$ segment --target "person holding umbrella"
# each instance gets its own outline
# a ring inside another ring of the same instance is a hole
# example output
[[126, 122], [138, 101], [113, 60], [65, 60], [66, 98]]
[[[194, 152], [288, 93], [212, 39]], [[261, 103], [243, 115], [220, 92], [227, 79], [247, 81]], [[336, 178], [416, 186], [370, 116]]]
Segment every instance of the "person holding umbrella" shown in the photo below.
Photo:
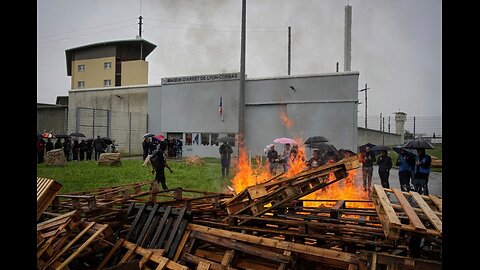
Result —
[[279, 158], [278, 153], [275, 149], [275, 146], [272, 144], [267, 154], [268, 161], [269, 165], [269, 172], [271, 175], [275, 175], [276, 173], [276, 169], [278, 161], [279, 163]]
[[396, 166], [398, 166], [398, 173], [401, 190], [406, 192], [410, 191], [410, 180], [412, 176], [412, 171], [414, 170], [415, 158], [411, 154], [407, 154], [407, 152], [405, 149], [401, 148], [398, 157], [396, 161]]
[[379, 157], [377, 161], [377, 164], [379, 167], [378, 171], [381, 182], [382, 187], [385, 188], [390, 188], [389, 183], [389, 174], [390, 170], [392, 167], [392, 162], [391, 158], [387, 155], [387, 150], [380, 150], [381, 155]]
[[414, 172], [414, 176], [412, 182], [417, 193], [429, 196], [428, 187], [428, 181], [430, 172], [431, 164], [431, 156], [425, 153], [425, 148], [417, 148], [418, 155], [416, 158]]

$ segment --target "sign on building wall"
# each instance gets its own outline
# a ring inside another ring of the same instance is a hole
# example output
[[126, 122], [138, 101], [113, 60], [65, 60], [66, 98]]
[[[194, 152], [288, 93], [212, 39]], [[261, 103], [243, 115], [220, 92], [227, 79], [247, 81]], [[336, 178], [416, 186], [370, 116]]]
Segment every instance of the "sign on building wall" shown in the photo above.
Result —
[[179, 84], [183, 83], [198, 82], [216, 81], [229, 80], [239, 79], [239, 74], [241, 73], [223, 73], [222, 74], [218, 74], [196, 75], [188, 76], [176, 77], [172, 77], [162, 78], [161, 81], [162, 85]]

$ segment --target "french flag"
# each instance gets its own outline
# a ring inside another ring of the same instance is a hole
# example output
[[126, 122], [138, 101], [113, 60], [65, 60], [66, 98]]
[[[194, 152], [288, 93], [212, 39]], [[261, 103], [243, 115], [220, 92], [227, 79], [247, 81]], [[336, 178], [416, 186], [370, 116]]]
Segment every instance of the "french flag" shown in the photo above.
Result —
[[220, 116], [222, 116], [223, 112], [222, 95], [220, 98], [220, 99], [218, 111], [219, 111]]

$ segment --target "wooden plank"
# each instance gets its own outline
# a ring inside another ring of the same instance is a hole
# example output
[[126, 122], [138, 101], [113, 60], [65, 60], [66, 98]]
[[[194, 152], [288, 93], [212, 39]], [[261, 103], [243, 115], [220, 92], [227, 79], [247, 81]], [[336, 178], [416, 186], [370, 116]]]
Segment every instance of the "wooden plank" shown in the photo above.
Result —
[[90, 222], [90, 224], [85, 228], [71, 241], [59, 252], [53, 257], [48, 261], [43, 269], [46, 269], [64, 253], [79, 239], [96, 223], [94, 222]]
[[117, 239], [120, 233], [123, 228], [126, 221], [127, 220], [130, 213], [134, 207], [135, 206], [135, 202], [132, 202], [129, 206], [125, 214], [125, 215], [121, 221], [117, 230], [114, 235], [114, 238], [112, 239]]
[[58, 270], [65, 268], [80, 252], [81, 252], [100, 234], [109, 226], [106, 224], [104, 225], [103, 225], [101, 229], [100, 229], [96, 232], [74, 252], [59, 266], [55, 269]]
[[144, 268], [145, 263], [149, 260], [153, 253], [153, 251], [147, 251], [147, 255], [146, 253], [142, 258], [139, 263], [139, 268], [140, 270]]
[[140, 208], [133, 222], [131, 227], [126, 236], [125, 239], [128, 240], [131, 238], [133, 232], [136, 228], [143, 213], [144, 208], [145, 210], [146, 204], [143, 204]]
[[163, 231], [163, 229], [167, 220], [167, 219], [170, 214], [172, 207], [168, 205], [164, 213], [163, 214], [162, 219], [161, 219], [157, 229], [148, 247], [149, 248], [155, 248], [157, 241]]
[[441, 234], [442, 232], [442, 221], [436, 216], [428, 205], [423, 199], [417, 192], [410, 192], [410, 193], [416, 202], [420, 207], [433, 225]]
[[231, 267], [226, 267], [216, 262], [211, 261], [191, 254], [187, 254], [189, 253], [182, 255], [182, 257], [185, 260], [198, 265], [200, 262], [204, 262], [205, 263], [210, 264], [210, 269], [215, 270], [226, 270], [224, 269], [231, 270], [236, 270], [235, 268]]
[[138, 246], [136, 243], [134, 246], [128, 249], [128, 250], [121, 259], [118, 265], [120, 265], [128, 261], [130, 261], [133, 256], [135, 251]]
[[184, 232], [181, 240], [177, 248], [175, 255], [173, 259], [173, 261], [178, 261], [178, 260], [180, 257], [180, 255], [190, 235], [191, 231], [189, 230], [188, 230]]
[[376, 270], [377, 262], [377, 253], [373, 253], [372, 257], [372, 261], [371, 268], [370, 270]]
[[108, 262], [116, 252], [118, 249], [122, 244], [124, 240], [122, 238], [118, 240], [109, 252], [103, 259], [97, 268], [97, 270], [101, 270], [105, 268], [105, 267]]
[[238, 241], [236, 242], [230, 239], [226, 239], [219, 236], [215, 236], [199, 232], [192, 232], [191, 236], [195, 238], [228, 248], [233, 249], [268, 260], [271, 260], [282, 263], [289, 263], [290, 257], [271, 251], [265, 249], [259, 248], [242, 243]]
[[184, 220], [181, 221], [179, 228], [176, 232], [175, 230], [175, 237], [171, 245], [170, 246], [169, 251], [166, 257], [173, 259], [173, 258], [184, 233], [186, 226], [188, 223], [188, 221], [184, 219]]
[[227, 250], [224, 255], [221, 262], [221, 265], [225, 266], [229, 266], [233, 259], [235, 254], [235, 250]]
[[441, 199], [438, 197], [434, 195], [429, 195], [429, 197], [439, 209], [440, 212], [442, 212], [442, 199]]
[[162, 257], [157, 267], [158, 268], [154, 268], [157, 270], [161, 270], [165, 269], [165, 266], [166, 268], [168, 261], [169, 263], [169, 259], [164, 257]]
[[170, 252], [170, 248], [175, 237], [177, 232], [178, 232], [181, 221], [182, 222], [184, 215], [186, 211], [186, 207], [183, 208], [182, 207], [175, 221], [174, 225], [172, 229], [169, 237], [164, 249], [165, 249], [165, 253], [171, 255], [165, 257], [172, 258], [174, 254], [175, 253]]
[[392, 188], [393, 192], [397, 198], [400, 204], [407, 215], [411, 223], [415, 229], [424, 231], [427, 229], [426, 228], [409, 203], [403, 194], [399, 189]]
[[153, 217], [157, 214], [157, 210], [159, 206], [159, 204], [155, 204], [151, 210], [146, 222], [143, 225], [143, 229], [137, 239], [136, 243], [137, 245], [141, 245], [144, 241], [144, 238], [147, 231], [151, 224]]
[[358, 261], [358, 257], [354, 254], [323, 248], [311, 246], [264, 237], [250, 235], [229, 231], [193, 224], [187, 224], [187, 230], [202, 232], [208, 234], [250, 243], [296, 252], [322, 257], [346, 263], [344, 267], [348, 267], [348, 263], [355, 263]]
[[[170, 228], [173, 222], [174, 218], [171, 216], [169, 216], [165, 226], [159, 239], [155, 246], [155, 248], [162, 248], [164, 247], [164, 243], [167, 235], [170, 230]], [[173, 231], [172, 233], [174, 233]]]
[[199, 270], [209, 270], [211, 265], [210, 264], [203, 261], [200, 261], [196, 269]]
[[397, 225], [401, 225], [401, 223], [396, 214], [395, 211], [391, 205], [390, 201], [387, 196], [384, 190], [380, 185], [374, 184], [373, 186], [380, 203], [385, 212], [385, 213], [388, 218], [390, 223], [393, 224]]
[[[289, 264], [286, 263], [281, 263], [279, 267], [278, 266], [278, 270], [285, 270], [287, 269], [287, 265]], [[290, 257], [290, 261], [291, 259], [291, 251], [286, 251], [288, 250], [284, 251], [283, 255]]]

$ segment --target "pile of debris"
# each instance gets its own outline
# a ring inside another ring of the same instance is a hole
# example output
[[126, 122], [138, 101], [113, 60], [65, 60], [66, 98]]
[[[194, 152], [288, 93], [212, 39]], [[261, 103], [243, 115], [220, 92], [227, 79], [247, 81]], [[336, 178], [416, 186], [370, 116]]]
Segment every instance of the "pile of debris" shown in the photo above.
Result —
[[335, 185], [346, 177], [349, 171], [359, 167], [358, 157], [349, 157], [338, 162], [303, 172], [293, 176], [275, 178], [262, 184], [249, 187], [235, 195], [182, 189], [159, 190], [156, 181], [148, 181], [75, 193], [59, 195], [55, 189], [47, 193], [43, 179], [37, 179], [37, 189], [43, 180], [43, 192], [37, 193], [37, 199], [51, 203], [48, 208], [43, 210], [37, 228], [37, 269], [44, 269], [350, 269], [442, 269], [442, 199], [434, 195], [424, 196], [414, 192], [405, 192], [395, 189], [385, 189], [376, 185], [372, 188], [371, 200], [315, 200], [321, 206], [311, 207], [312, 200], [301, 199], [314, 192], [320, 192], [329, 185]]
[[186, 164], [192, 166], [196, 166], [203, 165], [206, 163], [198, 156], [188, 156], [186, 159]]

